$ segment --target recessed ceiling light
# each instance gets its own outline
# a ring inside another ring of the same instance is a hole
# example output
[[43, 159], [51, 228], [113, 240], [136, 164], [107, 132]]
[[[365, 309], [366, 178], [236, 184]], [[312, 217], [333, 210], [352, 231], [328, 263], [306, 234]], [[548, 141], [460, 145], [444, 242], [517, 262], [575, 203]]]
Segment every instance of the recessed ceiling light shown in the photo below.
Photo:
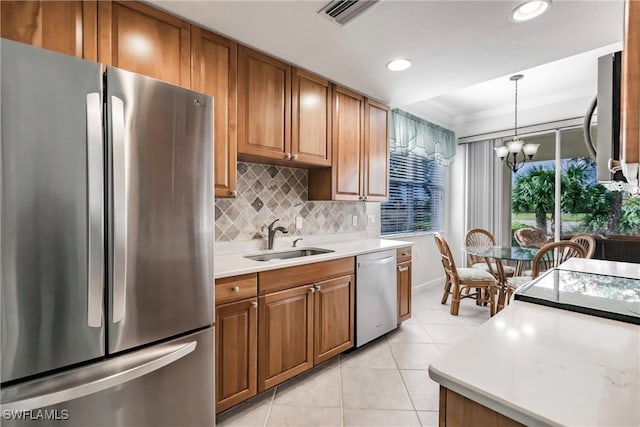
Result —
[[552, 0], [532, 0], [524, 3], [519, 6], [513, 11], [511, 15], [511, 19], [516, 22], [521, 22], [530, 20], [539, 16], [547, 10]]
[[396, 59], [387, 63], [387, 68], [392, 71], [400, 71], [408, 69], [411, 65], [411, 61], [408, 59]]

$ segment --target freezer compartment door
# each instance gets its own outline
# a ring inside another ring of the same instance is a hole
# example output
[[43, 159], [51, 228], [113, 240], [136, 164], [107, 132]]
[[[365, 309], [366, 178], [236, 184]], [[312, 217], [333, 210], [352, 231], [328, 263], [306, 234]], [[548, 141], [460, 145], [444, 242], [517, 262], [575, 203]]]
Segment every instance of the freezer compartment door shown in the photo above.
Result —
[[213, 426], [215, 421], [214, 396], [214, 333], [211, 327], [196, 333], [171, 341], [121, 355], [109, 360], [1, 390], [3, 426], [39, 426], [43, 425], [73, 427], [100, 426]]
[[213, 112], [212, 98], [156, 80], [114, 68], [107, 68], [107, 123], [109, 166], [109, 224], [110, 234], [108, 296], [108, 351], [112, 353], [159, 340], [202, 327], [213, 324], [213, 277], [214, 205], [212, 128]]
[[0, 149], [0, 245], [1, 379], [5, 382], [67, 366], [105, 355], [103, 307], [104, 277], [104, 227], [102, 95], [102, 74], [100, 64], [2, 39], [0, 43], [2, 70], [1, 77], [2, 111]]

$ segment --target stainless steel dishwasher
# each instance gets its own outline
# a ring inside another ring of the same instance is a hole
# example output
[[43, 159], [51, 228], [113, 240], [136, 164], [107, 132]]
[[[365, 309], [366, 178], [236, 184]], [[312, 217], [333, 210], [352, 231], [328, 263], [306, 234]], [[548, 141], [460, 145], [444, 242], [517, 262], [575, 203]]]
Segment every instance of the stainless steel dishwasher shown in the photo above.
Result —
[[396, 328], [397, 324], [397, 301], [396, 250], [388, 250], [357, 256], [356, 262], [356, 348]]

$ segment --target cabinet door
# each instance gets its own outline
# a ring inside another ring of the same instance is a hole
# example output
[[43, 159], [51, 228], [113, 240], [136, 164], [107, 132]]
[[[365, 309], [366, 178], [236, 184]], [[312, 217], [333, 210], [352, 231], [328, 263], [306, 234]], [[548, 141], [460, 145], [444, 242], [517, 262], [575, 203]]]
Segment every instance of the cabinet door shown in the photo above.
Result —
[[[624, 43], [625, 47], [622, 53], [622, 77], [621, 100], [621, 141], [620, 154], [625, 163], [637, 165], [640, 161], [640, 1], [627, 0], [625, 7], [625, 26]], [[637, 169], [636, 176], [630, 177], [637, 180]]]
[[102, 63], [151, 77], [190, 89], [190, 25], [186, 22], [148, 6], [135, 2], [121, 2], [99, 1], [98, 6], [98, 59]]
[[313, 363], [313, 295], [315, 290], [310, 284], [270, 294], [259, 297], [259, 350], [258, 373], [258, 392], [262, 391], [278, 384], [312, 367]]
[[388, 176], [389, 154], [388, 121], [388, 107], [372, 100], [367, 99], [365, 106], [365, 135], [363, 147], [364, 155], [364, 195], [367, 201], [386, 201], [388, 198]]
[[256, 394], [257, 390], [257, 298], [216, 306], [216, 346], [215, 350], [216, 370], [215, 378], [216, 386], [216, 414]]
[[411, 303], [412, 281], [412, 275], [411, 260], [397, 264], [397, 288], [398, 298], [397, 296], [398, 304], [398, 324], [411, 318]]
[[192, 25], [192, 84], [193, 90], [213, 96], [214, 100], [214, 141], [215, 153], [214, 157], [215, 191], [215, 197], [234, 197], [236, 193], [236, 183], [237, 173], [236, 164], [237, 158], [236, 119], [237, 103], [237, 43], [201, 29]]
[[350, 275], [321, 282], [315, 284], [316, 291], [314, 298], [314, 364], [320, 363], [354, 346], [354, 276]]
[[291, 66], [259, 52], [240, 46], [238, 56], [238, 153], [248, 160], [256, 160], [251, 157], [286, 160], [290, 150], [291, 116]]
[[96, 33], [97, 1], [1, 1], [0, 5], [1, 23], [1, 37], [70, 55], [95, 61], [97, 57], [97, 37]]
[[292, 86], [292, 126], [291, 147], [292, 160], [297, 163], [320, 166], [331, 166], [331, 160], [331, 90], [329, 81], [306, 71], [294, 68]]
[[364, 98], [365, 97], [335, 85], [333, 96], [333, 148], [334, 152], [333, 161], [333, 168], [335, 191], [334, 200], [361, 200], [362, 187], [361, 158], [362, 153], [364, 110]]

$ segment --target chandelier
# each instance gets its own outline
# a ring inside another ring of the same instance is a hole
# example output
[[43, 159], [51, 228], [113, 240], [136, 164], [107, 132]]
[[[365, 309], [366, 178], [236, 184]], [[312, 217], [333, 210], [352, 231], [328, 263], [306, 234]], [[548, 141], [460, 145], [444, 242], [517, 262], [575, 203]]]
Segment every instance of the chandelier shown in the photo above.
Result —
[[[515, 82], [515, 110], [514, 133], [513, 139], [502, 146], [494, 148], [497, 156], [515, 173], [526, 163], [527, 159], [532, 160], [538, 149], [539, 144], [524, 144], [524, 142], [518, 138], [517, 120], [518, 92], [518, 81], [523, 78], [522, 74], [510, 76], [510, 80]], [[518, 154], [522, 154], [521, 160], [518, 160]]]

